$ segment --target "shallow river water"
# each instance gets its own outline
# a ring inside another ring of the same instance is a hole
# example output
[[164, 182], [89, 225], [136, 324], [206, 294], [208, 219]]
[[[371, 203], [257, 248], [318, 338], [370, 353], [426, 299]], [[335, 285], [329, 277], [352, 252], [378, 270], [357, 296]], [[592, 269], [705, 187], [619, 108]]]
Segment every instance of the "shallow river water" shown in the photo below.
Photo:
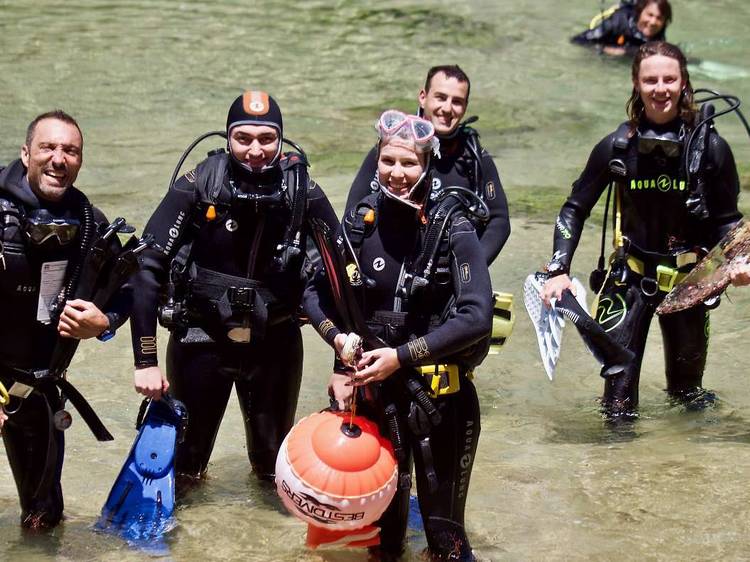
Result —
[[[701, 413], [687, 412], [666, 402], [659, 330], [654, 330], [645, 358], [641, 386], [641, 418], [630, 432], [614, 432], [604, 427], [596, 408], [601, 385], [596, 364], [569, 327], [555, 382], [547, 381], [521, 300], [521, 281], [549, 258], [553, 218], [594, 143], [622, 122], [629, 88], [629, 64], [607, 59], [566, 42], [601, 8], [596, 0], [524, 1], [455, 0], [302, 2], [129, 0], [0, 1], [0, 163], [16, 158], [27, 124], [38, 112], [61, 106], [79, 119], [85, 135], [85, 163], [77, 184], [111, 217], [124, 215], [140, 229], [163, 194], [177, 157], [199, 133], [222, 128], [228, 103], [249, 86], [271, 91], [284, 111], [287, 136], [302, 144], [312, 160], [312, 171], [340, 212], [358, 164], [374, 140], [372, 123], [380, 111], [392, 106], [409, 111], [429, 65], [458, 62], [473, 78], [469, 114], [478, 114], [483, 143], [496, 157], [509, 200], [514, 233], [492, 270], [494, 288], [516, 293], [517, 327], [503, 352], [485, 361], [476, 380], [482, 406], [482, 434], [467, 506], [467, 528], [480, 560], [741, 560], [749, 553], [750, 400], [745, 343], [750, 335], [750, 291], [733, 290], [712, 317], [711, 348], [704, 382], [720, 396], [717, 407]], [[71, 378], [88, 397], [116, 438], [113, 443], [97, 444], [78, 416], [68, 433], [64, 480], [67, 520], [52, 535], [26, 536], [19, 530], [16, 492], [4, 454], [0, 459], [0, 560], [139, 560], [145, 555], [90, 529], [134, 438], [133, 423], [140, 401], [132, 388], [132, 357], [126, 328], [111, 343], [83, 343], [71, 369]], [[285, 514], [273, 492], [257, 485], [246, 460], [239, 410], [232, 401], [219, 434], [207, 483], [178, 510], [179, 525], [168, 538], [172, 558], [352, 562], [366, 558], [362, 552], [312, 552], [304, 549], [303, 524]], [[694, 85], [725, 90], [750, 101], [750, 50], [745, 43], [750, 22], [750, 4], [744, 0], [677, 0], [669, 38], [690, 53]], [[305, 328], [306, 358], [298, 418], [324, 406], [330, 353], [309, 328]], [[750, 143], [734, 117], [726, 117], [718, 126], [733, 148], [745, 187], [750, 183]], [[588, 224], [573, 270], [584, 280], [595, 261], [599, 220]], [[419, 560], [424, 538], [414, 536], [406, 559]]]

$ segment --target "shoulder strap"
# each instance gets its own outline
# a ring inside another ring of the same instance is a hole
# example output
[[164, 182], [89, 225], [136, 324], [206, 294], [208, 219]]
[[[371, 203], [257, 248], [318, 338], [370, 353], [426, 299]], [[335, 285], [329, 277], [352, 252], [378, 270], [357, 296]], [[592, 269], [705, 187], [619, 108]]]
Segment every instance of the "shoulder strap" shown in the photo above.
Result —
[[377, 203], [380, 193], [376, 192], [368, 195], [358, 203], [354, 207], [345, 218], [343, 227], [344, 227], [351, 249], [358, 261], [360, 251], [364, 240], [367, 236], [371, 235], [375, 228], [377, 223]]
[[224, 153], [220, 153], [210, 156], [196, 167], [196, 185], [199, 201], [199, 203], [207, 206], [219, 203], [228, 203], [231, 199], [227, 201], [219, 201], [224, 190], [223, 181], [228, 164], [228, 154]]
[[307, 208], [307, 200], [309, 185], [308, 162], [302, 153], [286, 153], [280, 162], [283, 175], [283, 180], [291, 212], [291, 218], [286, 230], [283, 244], [285, 248], [296, 248], [300, 252], [301, 231]]

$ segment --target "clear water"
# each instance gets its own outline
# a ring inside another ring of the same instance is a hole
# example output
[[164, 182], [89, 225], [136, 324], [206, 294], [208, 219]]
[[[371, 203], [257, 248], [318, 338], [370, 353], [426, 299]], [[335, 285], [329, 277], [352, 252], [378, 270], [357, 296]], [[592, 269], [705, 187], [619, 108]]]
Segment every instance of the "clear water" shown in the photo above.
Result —
[[[552, 219], [595, 142], [624, 119], [624, 103], [629, 91], [629, 64], [607, 59], [566, 43], [600, 8], [595, 0], [541, 1], [442, 0], [363, 2], [350, 0], [295, 3], [224, 0], [211, 2], [78, 0], [69, 2], [0, 0], [0, 163], [16, 157], [28, 121], [38, 112], [60, 106], [79, 118], [86, 137], [84, 168], [78, 183], [110, 217], [124, 215], [140, 229], [161, 197], [178, 156], [195, 135], [223, 127], [227, 105], [246, 87], [272, 91], [284, 110], [287, 136], [304, 145], [313, 163], [312, 171], [339, 210], [360, 160], [374, 140], [371, 124], [382, 108], [410, 109], [426, 69], [433, 64], [458, 61], [473, 78], [470, 113], [478, 113], [484, 145], [496, 156], [511, 204], [514, 234], [492, 271], [496, 288], [517, 293], [517, 328], [502, 354], [487, 360], [476, 379], [483, 410], [483, 430], [467, 510], [467, 526], [481, 560], [739, 560], [747, 557], [750, 394], [747, 390], [744, 341], [750, 334], [750, 299], [739, 289], [715, 312], [706, 382], [721, 397], [718, 407], [705, 413], [687, 413], [666, 403], [659, 337], [655, 330], [645, 360], [641, 386], [643, 416], [631, 433], [605, 430], [595, 408], [601, 385], [594, 362], [574, 335], [568, 332], [555, 383], [546, 381], [532, 330], [519, 301], [523, 277], [548, 259]], [[78, 417], [68, 433], [65, 472], [66, 522], [50, 536], [28, 537], [19, 532], [15, 488], [4, 456], [0, 458], [0, 559], [137, 560], [144, 554], [90, 530], [134, 437], [133, 423], [140, 401], [132, 389], [132, 360], [127, 329], [111, 342], [82, 344], [70, 376], [96, 407], [117, 441], [98, 445]], [[284, 514], [272, 490], [256, 485], [245, 457], [238, 407], [231, 405], [221, 429], [206, 484], [178, 511], [179, 525], [169, 539], [173, 559], [217, 559], [331, 561], [365, 560], [361, 552], [309, 552], [303, 546], [303, 524]], [[750, 4], [742, 0], [678, 1], [670, 39], [684, 46], [693, 59], [693, 84], [728, 91], [750, 101], [750, 67], [745, 39], [750, 20]], [[308, 327], [305, 372], [298, 416], [323, 407], [330, 354]], [[725, 118], [719, 128], [732, 145], [745, 186], [750, 178], [750, 144], [735, 118]], [[596, 259], [597, 221], [590, 221], [574, 266], [582, 279]], [[410, 557], [417, 560], [424, 540], [414, 536]]]

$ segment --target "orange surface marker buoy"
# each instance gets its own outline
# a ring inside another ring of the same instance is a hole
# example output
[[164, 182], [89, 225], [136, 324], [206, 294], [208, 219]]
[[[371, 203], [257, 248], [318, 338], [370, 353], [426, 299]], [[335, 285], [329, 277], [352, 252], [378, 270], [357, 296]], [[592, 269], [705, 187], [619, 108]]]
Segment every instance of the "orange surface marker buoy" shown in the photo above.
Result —
[[[276, 463], [276, 489], [284, 504], [291, 513], [312, 526], [322, 528], [323, 532], [310, 528], [308, 532], [308, 545], [313, 547], [319, 544], [347, 544], [361, 546], [377, 543], [377, 527], [367, 527], [377, 520], [389, 504], [395, 494], [398, 476], [398, 468], [390, 441], [380, 435], [376, 424], [361, 416], [354, 416], [350, 425], [350, 413], [322, 412], [313, 414], [301, 420], [291, 430], [282, 444]], [[333, 533], [329, 531], [350, 531], [357, 529], [362, 530], [346, 540], [347, 533]]]

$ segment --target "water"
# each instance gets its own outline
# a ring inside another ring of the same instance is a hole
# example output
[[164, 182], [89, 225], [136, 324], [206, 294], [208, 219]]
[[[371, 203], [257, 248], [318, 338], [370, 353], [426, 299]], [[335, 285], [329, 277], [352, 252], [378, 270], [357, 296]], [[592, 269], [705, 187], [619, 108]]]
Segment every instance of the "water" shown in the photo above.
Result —
[[[429, 65], [456, 61], [473, 77], [470, 113], [478, 113], [483, 143], [497, 158], [511, 206], [514, 234], [492, 271], [496, 289], [516, 292], [518, 318], [515, 332], [501, 355], [488, 359], [477, 377], [484, 427], [467, 507], [468, 531], [482, 560], [671, 560], [744, 559], [749, 548], [746, 476], [750, 452], [750, 395], [747, 391], [743, 345], [750, 334], [750, 299], [739, 289], [715, 312], [706, 382], [720, 397], [719, 407], [703, 413], [686, 413], [666, 403], [658, 329], [649, 344], [641, 380], [642, 418], [633, 429], [613, 432], [604, 427], [595, 410], [601, 385], [594, 362], [569, 327], [555, 383], [546, 380], [520, 297], [523, 278], [549, 258], [553, 217], [595, 142], [624, 119], [624, 103], [630, 88], [628, 63], [604, 59], [566, 42], [600, 7], [595, 0], [503, 2], [483, 0], [290, 3], [229, 0], [211, 2], [77, 0], [72, 2], [0, 0], [0, 163], [15, 158], [27, 123], [40, 111], [60, 106], [79, 118], [86, 139], [84, 167], [78, 183], [110, 217], [124, 215], [140, 229], [163, 194], [179, 153], [201, 132], [222, 128], [229, 103], [246, 87], [268, 89], [284, 109], [286, 135], [304, 145], [313, 163], [312, 171], [339, 210], [360, 160], [375, 139], [371, 123], [384, 108], [410, 109]], [[96, 444], [78, 416], [68, 433], [64, 480], [67, 522], [48, 537], [26, 537], [19, 531], [16, 491], [4, 456], [0, 462], [0, 534], [5, 541], [0, 559], [139, 560], [143, 555], [90, 530], [132, 442], [139, 400], [132, 389], [132, 358], [126, 329], [113, 342], [83, 344], [71, 370], [72, 379], [93, 403], [116, 438], [115, 443]], [[237, 436], [242, 428], [238, 408], [232, 403], [220, 432], [206, 485], [178, 510], [179, 525], [169, 540], [174, 560], [198, 558], [346, 562], [365, 559], [362, 553], [305, 551], [302, 524], [285, 515], [273, 491], [256, 484]], [[683, 45], [694, 60], [694, 85], [718, 88], [750, 100], [748, 50], [744, 41], [750, 20], [750, 4], [741, 0], [679, 1], [669, 38]], [[331, 355], [308, 327], [305, 373], [298, 416], [326, 406], [324, 387]], [[750, 178], [750, 145], [736, 119], [726, 117], [718, 127], [732, 145], [745, 186]], [[596, 260], [597, 221], [591, 220], [573, 268], [582, 279]], [[415, 537], [411, 558], [416, 560], [424, 540]]]

